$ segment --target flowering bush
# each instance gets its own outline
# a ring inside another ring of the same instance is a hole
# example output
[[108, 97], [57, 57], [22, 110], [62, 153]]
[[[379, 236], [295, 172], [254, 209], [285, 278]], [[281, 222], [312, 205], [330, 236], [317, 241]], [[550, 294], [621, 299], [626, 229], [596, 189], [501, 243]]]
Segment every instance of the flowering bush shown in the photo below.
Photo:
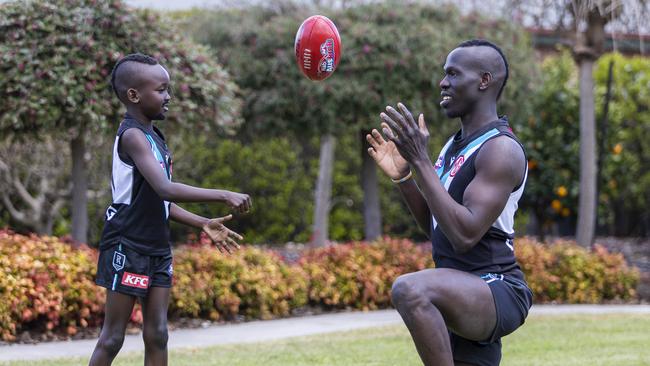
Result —
[[307, 273], [309, 280], [309, 298], [312, 304], [318, 304], [336, 308], [351, 307], [358, 309], [374, 309], [391, 306], [390, 291], [393, 281], [401, 274], [420, 270], [433, 266], [431, 251], [427, 251], [407, 240], [384, 238], [374, 243], [355, 242], [348, 244], [343, 244], [305, 251], [299, 264]]
[[214, 320], [223, 318], [230, 319], [237, 315], [243, 315], [249, 318], [267, 319], [273, 317], [289, 315], [291, 310], [305, 305], [307, 301], [306, 291], [307, 287], [307, 278], [299, 267], [287, 265], [273, 252], [249, 246], [231, 255], [224, 255], [210, 245], [186, 245], [175, 253], [174, 266], [174, 283], [170, 305], [170, 313], [177, 316], [202, 317]]
[[[227, 320], [240, 316], [250, 319], [265, 319], [290, 315], [293, 310], [309, 305], [330, 308], [376, 309], [390, 307], [390, 290], [393, 282], [399, 275], [433, 267], [429, 246], [418, 246], [407, 240], [386, 238], [373, 243], [357, 242], [304, 250], [295, 264], [288, 264], [274, 251], [248, 245], [230, 256], [222, 254], [203, 239], [175, 250], [174, 267], [175, 273], [170, 302], [170, 317], [186, 317]], [[6, 230], [0, 231], [0, 338], [12, 342], [20, 330], [55, 331], [74, 335], [80, 328], [101, 325], [106, 291], [94, 284], [97, 252], [86, 247], [75, 249], [58, 238], [19, 235]], [[567, 240], [545, 245], [530, 238], [519, 238], [515, 243], [517, 257], [535, 297], [535, 302], [596, 303], [606, 301], [629, 301], [635, 299], [639, 275], [638, 270], [628, 267], [620, 254], [609, 253], [599, 245], [590, 252]], [[141, 310], [137, 306], [131, 316], [131, 322], [142, 323]]]
[[636, 297], [636, 289], [640, 276], [637, 269], [628, 267], [622, 255], [617, 253], [609, 253], [604, 247], [596, 245], [591, 252], [570, 241], [558, 241], [550, 245], [544, 245], [530, 238], [516, 239], [516, 254], [518, 261], [526, 275], [529, 286], [533, 292], [535, 302], [590, 303], [598, 303], [610, 300], [624, 300], [628, 301]]
[[30, 327], [44, 331], [58, 329], [63, 330], [70, 335], [74, 335], [80, 327], [96, 326], [100, 323], [106, 293], [94, 284], [94, 278], [96, 263], [96, 252], [85, 247], [76, 249], [57, 238], [45, 236], [39, 237], [35, 235], [25, 236], [16, 234], [6, 230], [0, 230], [0, 300], [0, 337], [6, 341], [14, 340], [16, 332], [22, 328]]

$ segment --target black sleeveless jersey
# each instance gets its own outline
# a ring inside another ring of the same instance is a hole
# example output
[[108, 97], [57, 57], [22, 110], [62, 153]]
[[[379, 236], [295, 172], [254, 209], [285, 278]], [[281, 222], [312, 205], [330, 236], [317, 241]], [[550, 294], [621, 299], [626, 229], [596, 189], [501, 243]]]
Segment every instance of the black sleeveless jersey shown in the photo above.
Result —
[[99, 249], [108, 248], [118, 243], [127, 246], [140, 253], [154, 256], [167, 255], [171, 250], [169, 222], [169, 211], [170, 203], [160, 197], [141, 174], [131, 158], [126, 154], [120, 152], [120, 138], [126, 130], [132, 128], [140, 129], [145, 135], [151, 147], [151, 153], [159, 163], [167, 178], [171, 180], [172, 164], [171, 156], [162, 133], [154, 126], [152, 131], [145, 130], [142, 125], [127, 114], [118, 129], [113, 149], [112, 173], [111, 184], [113, 201], [106, 211], [104, 228]]
[[[518, 201], [522, 195], [527, 175], [527, 166], [526, 173], [520, 185], [513, 190], [501, 214], [475, 246], [466, 253], [457, 254], [449, 241], [437, 224], [436, 219], [432, 216], [431, 234], [433, 250], [433, 258], [438, 268], [451, 268], [479, 274], [488, 273], [503, 274], [507, 273], [523, 279], [523, 276], [514, 256], [514, 215], [517, 209]], [[443, 148], [434, 167], [444, 187], [455, 201], [462, 205], [465, 190], [475, 176], [476, 171], [474, 165], [476, 157], [482, 146], [486, 141], [499, 136], [507, 136], [515, 140], [521, 145], [509, 126], [507, 119], [503, 118], [489, 124], [469, 136], [461, 139], [461, 131], [452, 136]], [[504, 155], [503, 159], [510, 158]]]

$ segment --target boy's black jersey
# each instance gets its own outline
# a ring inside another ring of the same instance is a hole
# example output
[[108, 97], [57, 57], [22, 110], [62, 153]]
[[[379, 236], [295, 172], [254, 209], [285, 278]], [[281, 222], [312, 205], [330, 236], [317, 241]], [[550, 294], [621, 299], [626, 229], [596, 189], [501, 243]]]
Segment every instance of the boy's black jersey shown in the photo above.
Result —
[[[475, 273], [493, 273], [500, 274], [509, 273], [518, 277], [523, 278], [514, 254], [514, 215], [517, 209], [518, 202], [523, 192], [527, 174], [527, 167], [523, 181], [512, 192], [502, 212], [486, 233], [472, 249], [462, 254], [457, 254], [432, 215], [431, 235], [433, 250], [433, 258], [438, 268], [452, 268]], [[461, 131], [452, 136], [442, 150], [434, 167], [444, 187], [455, 201], [462, 205], [464, 192], [476, 174], [474, 163], [480, 149], [486, 141], [499, 136], [507, 136], [519, 142], [510, 129], [507, 120], [503, 118], [488, 125], [472, 134], [461, 139]], [[510, 159], [507, 155], [499, 159]]]
[[171, 180], [172, 166], [171, 156], [162, 133], [154, 126], [152, 131], [145, 130], [142, 125], [127, 114], [118, 129], [113, 149], [112, 176], [111, 180], [112, 196], [113, 201], [106, 211], [104, 228], [99, 249], [105, 249], [120, 243], [143, 254], [158, 256], [169, 254], [171, 249], [169, 222], [169, 214], [170, 202], [164, 201], [154, 190], [141, 174], [130, 157], [126, 154], [120, 152], [120, 143], [121, 137], [126, 130], [132, 128], [140, 129], [145, 135], [151, 146], [151, 152], [164, 171], [167, 178]]

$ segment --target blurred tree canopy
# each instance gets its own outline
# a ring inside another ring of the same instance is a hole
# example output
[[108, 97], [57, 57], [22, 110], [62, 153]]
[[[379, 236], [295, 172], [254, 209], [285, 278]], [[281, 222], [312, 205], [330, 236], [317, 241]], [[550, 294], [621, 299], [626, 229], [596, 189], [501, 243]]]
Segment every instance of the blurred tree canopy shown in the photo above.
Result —
[[[529, 39], [522, 29], [499, 19], [486, 19], [476, 15], [463, 17], [454, 6], [436, 6], [414, 2], [389, 2], [332, 10], [295, 5], [279, 9], [254, 7], [240, 9], [198, 10], [183, 13], [180, 20], [197, 41], [212, 46], [241, 89], [244, 99], [243, 117], [245, 121], [238, 136], [241, 140], [257, 138], [259, 133], [281, 135], [318, 136], [331, 131], [343, 136], [359, 129], [377, 127], [378, 115], [386, 105], [402, 101], [413, 110], [424, 113], [430, 125], [440, 126], [439, 134], [433, 134], [434, 144], [439, 144], [458, 128], [457, 124], [445, 120], [438, 106], [439, 96], [438, 83], [443, 75], [442, 66], [448, 53], [461, 41], [473, 38], [487, 38], [502, 47], [511, 65], [511, 77], [500, 108], [516, 121], [528, 113], [531, 107], [529, 95], [538, 76]], [[324, 82], [312, 82], [301, 75], [296, 64], [293, 49], [295, 33], [303, 19], [317, 11], [327, 16], [336, 23], [342, 38], [342, 58], [335, 74]]]
[[637, 56], [633, 57], [625, 57], [619, 54], [608, 54], [597, 62], [594, 72], [597, 99], [596, 111], [602, 113], [607, 80], [609, 63], [613, 62], [612, 98], [609, 107], [608, 124], [605, 131], [605, 147], [603, 160], [600, 164], [603, 178], [599, 192], [599, 215], [602, 219], [601, 232], [618, 236], [650, 236], [650, 213], [648, 209], [650, 202], [650, 137], [650, 58]]
[[[439, 110], [439, 82], [443, 75], [442, 67], [447, 54], [461, 41], [473, 38], [487, 38], [501, 46], [509, 60], [511, 77], [502, 99], [500, 112], [508, 115], [515, 127], [525, 120], [532, 107], [531, 95], [538, 76], [531, 46], [525, 32], [505, 21], [472, 15], [465, 17], [453, 6], [436, 6], [413, 2], [387, 2], [332, 10], [295, 5], [277, 8], [251, 7], [237, 9], [195, 10], [176, 15], [197, 41], [212, 46], [240, 88], [244, 105], [242, 109], [243, 124], [237, 136], [240, 141], [253, 144], [260, 139], [288, 137], [289, 148], [299, 152], [298, 158], [311, 167], [319, 149], [314, 143], [322, 135], [333, 133], [338, 139], [334, 172], [330, 235], [333, 240], [363, 238], [364, 189], [360, 185], [363, 158], [367, 158], [362, 132], [379, 125], [379, 113], [387, 106], [402, 101], [415, 113], [424, 113], [432, 133], [431, 148], [437, 153], [446, 139], [460, 127], [457, 122], [447, 120]], [[301, 22], [310, 14], [323, 13], [335, 22], [342, 37], [342, 59], [335, 74], [323, 82], [313, 82], [303, 77], [296, 65], [293, 48], [295, 34]], [[422, 238], [396, 190], [382, 177], [379, 198], [383, 219], [382, 230], [393, 235], [407, 235]], [[280, 241], [297, 240], [287, 231], [284, 237], [277, 237]], [[313, 197], [303, 196], [303, 201]], [[193, 144], [198, 150], [201, 144]]]
[[[599, 190], [599, 234], [629, 236], [638, 235], [647, 236], [650, 219], [647, 209], [650, 199], [650, 154], [647, 137], [650, 133], [650, 114], [649, 109], [650, 59], [642, 57], [625, 57], [619, 54], [607, 54], [596, 63], [594, 72], [597, 121], [602, 122], [609, 64], [613, 61], [613, 83], [607, 125], [599, 130], [599, 134], [604, 134], [603, 159], [599, 163], [602, 179]], [[578, 202], [579, 126], [578, 120], [579, 96], [577, 68], [570, 54], [565, 51], [558, 56], [547, 58], [542, 65], [543, 84], [535, 96], [535, 110], [521, 130], [521, 139], [527, 147], [529, 159], [529, 178], [522, 202], [523, 208], [530, 210], [535, 216], [539, 225], [538, 232], [552, 232], [550, 226], [559, 221], [567, 221], [571, 223], [568, 227], [573, 229]], [[563, 234], [573, 235], [570, 229]]]
[[[506, 20], [461, 15], [455, 7], [406, 2], [391, 2], [327, 10], [290, 4], [274, 8], [252, 7], [239, 9], [199, 10], [169, 15], [127, 8], [119, 1], [69, 0], [64, 7], [59, 2], [41, 0], [0, 4], [0, 105], [1, 161], [38, 158], [27, 149], [15, 150], [14, 145], [44, 143], [46, 136], [70, 145], [72, 152], [35, 165], [68, 170], [80, 140], [90, 145], [84, 159], [92, 176], [89, 189], [96, 198], [90, 202], [91, 238], [97, 240], [109, 196], [99, 197], [98, 192], [108, 193], [110, 146], [122, 109], [107, 83], [110, 71], [120, 55], [137, 51], [154, 55], [170, 70], [174, 93], [168, 120], [161, 124], [174, 153], [174, 179], [198, 186], [239, 190], [253, 195], [253, 213], [237, 217], [230, 223], [252, 243], [306, 242], [311, 235], [314, 183], [317, 175], [319, 138], [330, 132], [338, 138], [334, 164], [329, 237], [335, 241], [364, 239], [362, 168], [365, 152], [360, 132], [378, 125], [378, 114], [388, 104], [404, 103], [415, 113], [424, 113], [432, 135], [431, 148], [434, 155], [460, 124], [447, 120], [438, 108], [439, 86], [445, 57], [462, 39], [487, 38], [502, 47], [510, 63], [510, 77], [498, 110], [507, 115], [528, 151], [530, 174], [519, 217], [529, 210], [548, 233], [553, 223], [575, 221], [578, 192], [578, 89], [576, 68], [569, 53], [547, 59], [542, 63], [535, 59], [526, 32]], [[603, 175], [599, 198], [600, 232], [615, 235], [648, 235], [650, 192], [648, 134], [650, 126], [648, 99], [650, 66], [647, 58], [606, 55], [595, 66], [597, 120], [601, 120], [609, 60], [614, 60], [614, 82], [605, 139], [606, 153], [601, 164]], [[325, 82], [313, 83], [300, 74], [293, 55], [294, 34], [304, 18], [319, 11], [337, 23], [343, 42], [342, 60], [336, 73]], [[392, 182], [382, 177], [378, 182], [383, 233], [424, 240]], [[43, 186], [24, 162], [11, 172], [24, 182], [35, 198]], [[54, 203], [65, 196], [66, 171], [51, 178], [57, 191], [42, 194]], [[64, 219], [45, 225], [59, 235], [69, 231], [70, 206], [58, 210]], [[226, 208], [210, 205], [182, 205], [208, 217], [227, 212]], [[20, 226], [3, 203], [0, 207], [0, 223]], [[26, 213], [29, 205], [10, 192], [11, 203]], [[243, 122], [237, 134], [225, 139], [222, 133]], [[183, 240], [188, 231], [175, 226], [176, 239]], [[1, 189], [13, 189], [5, 179]], [[184, 36], [192, 36], [199, 45]]]

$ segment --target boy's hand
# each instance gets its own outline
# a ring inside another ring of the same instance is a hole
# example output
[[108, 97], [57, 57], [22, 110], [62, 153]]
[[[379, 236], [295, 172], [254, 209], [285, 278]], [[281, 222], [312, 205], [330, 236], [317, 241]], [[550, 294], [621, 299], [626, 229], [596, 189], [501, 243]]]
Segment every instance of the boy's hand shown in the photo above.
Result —
[[225, 199], [226, 204], [230, 207], [236, 210], [240, 213], [245, 213], [249, 212], [252, 206], [251, 200], [248, 194], [239, 193], [235, 192], [227, 192]]
[[223, 225], [223, 222], [230, 220], [233, 215], [226, 215], [228, 216], [211, 219], [202, 227], [202, 231], [206, 233], [215, 244], [221, 253], [223, 253], [224, 249], [229, 253], [240, 248], [240, 245], [233, 239], [242, 240], [242, 236]]

